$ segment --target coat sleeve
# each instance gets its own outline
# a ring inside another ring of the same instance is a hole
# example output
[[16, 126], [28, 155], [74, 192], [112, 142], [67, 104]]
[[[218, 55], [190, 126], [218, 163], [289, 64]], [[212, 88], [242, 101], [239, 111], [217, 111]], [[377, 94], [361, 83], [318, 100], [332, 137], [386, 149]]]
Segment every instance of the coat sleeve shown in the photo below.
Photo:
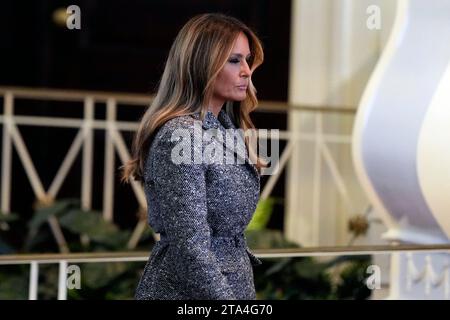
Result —
[[[177, 249], [180, 275], [186, 280], [189, 291], [195, 294], [197, 299], [221, 299], [225, 300], [236, 299], [225, 277], [221, 272], [219, 263], [211, 248], [210, 228], [207, 219], [207, 202], [205, 172], [204, 164], [186, 163], [177, 163], [173, 161], [172, 152], [179, 141], [171, 141], [173, 131], [168, 130], [161, 138], [152, 150], [154, 162], [150, 166], [158, 198], [163, 225], [167, 236]], [[191, 138], [190, 147], [192, 158], [195, 152], [200, 152], [203, 148], [202, 144], [196, 146]], [[188, 127], [189, 137], [193, 137], [193, 129]]]

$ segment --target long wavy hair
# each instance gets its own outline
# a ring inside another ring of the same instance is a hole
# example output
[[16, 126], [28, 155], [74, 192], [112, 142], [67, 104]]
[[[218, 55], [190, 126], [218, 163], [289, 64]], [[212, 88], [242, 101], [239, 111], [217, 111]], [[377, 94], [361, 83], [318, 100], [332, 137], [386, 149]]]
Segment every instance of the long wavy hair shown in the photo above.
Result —
[[[121, 166], [122, 172], [121, 182], [130, 182], [131, 176], [136, 180], [142, 180], [145, 161], [153, 134], [167, 121], [175, 117], [200, 112], [200, 118], [203, 120], [208, 110], [208, 103], [213, 96], [214, 84], [219, 73], [228, 60], [237, 37], [241, 32], [247, 36], [251, 53], [249, 64], [252, 73], [263, 61], [263, 51], [261, 42], [252, 30], [236, 18], [217, 13], [208, 13], [195, 16], [188, 21], [179, 32], [171, 47], [159, 85], [157, 93], [150, 106], [143, 115], [132, 143], [131, 158], [125, 165]], [[228, 101], [224, 105], [225, 110], [237, 127], [246, 130], [255, 128], [249, 116], [250, 112], [257, 108], [256, 90], [250, 78], [246, 98], [239, 103]], [[245, 136], [245, 141], [250, 157], [253, 153], [255, 165], [259, 169], [265, 165], [259, 158], [255, 157], [255, 151], [250, 152], [247, 136]]]

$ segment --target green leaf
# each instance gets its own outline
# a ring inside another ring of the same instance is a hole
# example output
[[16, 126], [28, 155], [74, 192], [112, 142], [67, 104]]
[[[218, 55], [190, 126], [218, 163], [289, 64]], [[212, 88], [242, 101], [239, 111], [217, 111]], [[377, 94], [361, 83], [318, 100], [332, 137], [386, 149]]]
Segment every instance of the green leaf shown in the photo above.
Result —
[[263, 249], [280, 248], [292, 248], [299, 247], [298, 245], [285, 239], [281, 231], [277, 230], [263, 229], [265, 230], [246, 230], [245, 234], [247, 241], [248, 246], [251, 248]]
[[340, 275], [340, 281], [335, 291], [338, 299], [367, 299], [372, 294], [371, 290], [367, 287], [366, 282], [367, 277], [370, 276], [366, 272], [367, 268], [370, 264], [370, 261], [361, 261], [356, 260], [346, 266], [342, 271]]
[[24, 251], [30, 251], [38, 245], [39, 245], [43, 244], [46, 249], [48, 249], [48, 244], [54, 245], [54, 241], [50, 232], [46, 229], [42, 228], [38, 233], [36, 229], [31, 229], [27, 235], [25, 239], [24, 247]]
[[272, 214], [274, 205], [276, 202], [276, 198], [270, 197], [266, 199], [262, 199], [258, 202], [257, 207], [249, 224], [248, 225], [246, 230], [250, 231], [259, 230], [266, 228]]
[[44, 223], [52, 216], [58, 216], [62, 215], [66, 211], [74, 204], [74, 200], [69, 199], [63, 200], [55, 202], [54, 204], [48, 207], [39, 208], [35, 213], [30, 221], [28, 225], [30, 229], [37, 229]]
[[10, 222], [17, 221], [19, 219], [19, 215], [15, 213], [8, 213], [0, 212], [0, 223], [5, 222]]
[[129, 267], [128, 267], [126, 263], [122, 263], [107, 263], [103, 264], [99, 263], [89, 263], [82, 267], [82, 280], [83, 278], [82, 288], [83, 290], [83, 284], [91, 289], [98, 289], [106, 286], [112, 283], [116, 279], [127, 271]]
[[16, 250], [3, 240], [0, 237], [0, 254], [11, 254], [15, 252], [16, 252]]
[[311, 258], [307, 258], [295, 262], [295, 268], [296, 272], [300, 277], [312, 279], [317, 279], [323, 274], [327, 267], [326, 263], [322, 263], [318, 262]]
[[282, 272], [285, 267], [286, 267], [293, 262], [293, 258], [283, 258], [278, 261], [277, 261], [265, 272], [265, 276], [270, 276], [278, 272]]
[[103, 219], [100, 213], [93, 211], [85, 211], [77, 209], [73, 209], [59, 219], [59, 221], [61, 226], [71, 232], [79, 235], [84, 234], [88, 236], [91, 241], [97, 242], [111, 247], [118, 248], [124, 247], [130, 234], [130, 231], [120, 231], [116, 225]]
[[129, 300], [134, 299], [135, 290], [139, 279], [135, 277], [130, 276], [127, 278], [125, 278], [110, 287], [105, 296], [105, 300]]
[[27, 299], [28, 291], [28, 279], [25, 275], [19, 276], [21, 275], [16, 275], [6, 274], [2, 273], [4, 274], [0, 274], [0, 300], [22, 300]]

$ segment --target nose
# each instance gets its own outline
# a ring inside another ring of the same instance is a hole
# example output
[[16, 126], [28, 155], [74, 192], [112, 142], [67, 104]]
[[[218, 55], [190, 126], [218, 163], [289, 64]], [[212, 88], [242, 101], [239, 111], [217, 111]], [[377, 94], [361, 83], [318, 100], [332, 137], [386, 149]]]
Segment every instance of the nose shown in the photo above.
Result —
[[244, 58], [243, 61], [241, 65], [241, 68], [240, 73], [241, 77], [245, 77], [246, 78], [250, 77], [252, 72], [246, 60]]

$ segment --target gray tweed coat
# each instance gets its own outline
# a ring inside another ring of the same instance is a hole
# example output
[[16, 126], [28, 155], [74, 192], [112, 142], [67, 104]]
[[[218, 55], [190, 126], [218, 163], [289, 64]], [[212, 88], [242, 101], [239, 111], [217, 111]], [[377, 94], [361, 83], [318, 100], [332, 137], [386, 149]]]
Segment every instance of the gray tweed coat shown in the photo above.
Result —
[[[219, 130], [224, 134], [226, 129], [237, 129], [223, 108], [217, 117], [209, 110], [202, 123], [198, 113], [176, 117], [166, 122], [158, 131], [153, 140], [145, 163], [144, 188], [148, 205], [148, 217], [150, 225], [154, 231], [161, 234], [161, 240], [155, 244], [138, 285], [135, 296], [136, 299], [256, 299], [252, 266], [262, 264], [249, 249], [243, 232], [250, 221], [257, 205], [260, 189], [260, 176], [255, 166], [248, 161], [248, 154], [244, 147], [245, 160], [241, 157], [239, 162], [235, 159], [234, 164], [210, 162], [178, 164], [171, 161], [171, 151], [179, 141], [171, 141], [172, 132], [178, 128], [187, 129], [192, 136], [195, 122], [198, 128]], [[223, 143], [224, 157], [227, 151], [224, 140], [214, 139], [208, 142], [192, 143], [192, 153], [205, 151], [206, 145]], [[241, 138], [235, 136], [234, 141], [243, 146]]]

